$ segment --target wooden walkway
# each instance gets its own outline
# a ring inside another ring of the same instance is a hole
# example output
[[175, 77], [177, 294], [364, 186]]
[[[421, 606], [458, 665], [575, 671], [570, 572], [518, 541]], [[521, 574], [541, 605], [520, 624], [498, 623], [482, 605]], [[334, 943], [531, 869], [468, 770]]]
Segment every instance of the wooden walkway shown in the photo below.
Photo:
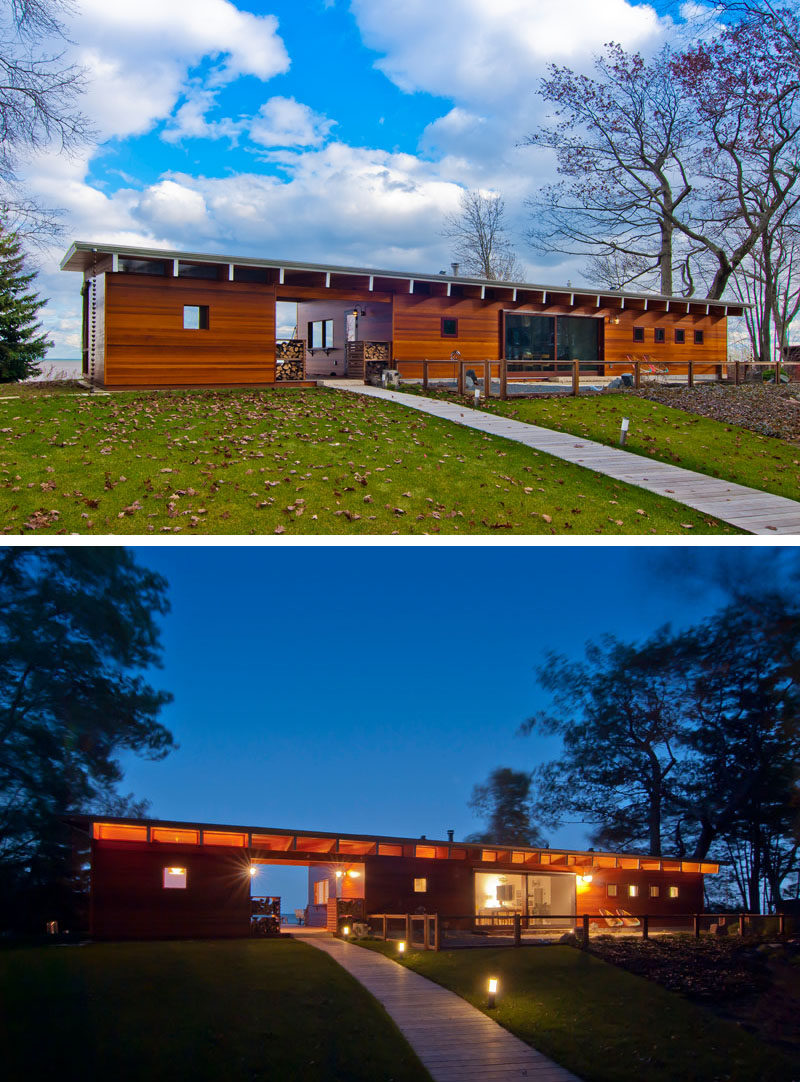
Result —
[[327, 953], [353, 976], [384, 1006], [435, 1082], [510, 1082], [524, 1078], [532, 1082], [580, 1082], [576, 1077], [516, 1037], [457, 995], [378, 953], [328, 936], [304, 936], [304, 928], [292, 929], [293, 936]]
[[488, 413], [450, 402], [364, 385], [356, 381], [328, 380], [322, 384], [336, 389], [392, 401], [425, 413], [496, 436], [512, 440], [564, 460], [681, 503], [753, 534], [771, 536], [800, 534], [800, 502], [643, 457], [593, 441]]

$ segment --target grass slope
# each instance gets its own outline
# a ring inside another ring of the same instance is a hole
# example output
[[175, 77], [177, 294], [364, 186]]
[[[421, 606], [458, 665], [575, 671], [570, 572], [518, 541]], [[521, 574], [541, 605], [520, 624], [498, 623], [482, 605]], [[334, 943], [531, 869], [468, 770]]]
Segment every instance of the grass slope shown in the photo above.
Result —
[[0, 951], [0, 1042], [5, 1082], [50, 1079], [66, 1082], [107, 1079], [117, 1082], [172, 1082], [189, 1079], [193, 1082], [298, 1082], [377, 1082], [430, 1082], [430, 1077], [380, 1005], [345, 971], [323, 953], [297, 941], [260, 941], [110, 944]]
[[247, 534], [650, 534], [739, 533], [731, 527], [672, 502], [512, 443], [414, 412], [393, 403], [322, 389], [280, 391], [133, 392], [102, 397], [45, 393], [0, 403], [0, 526], [3, 533], [143, 534], [148, 533]]
[[483, 406], [486, 411], [558, 431], [563, 431], [611, 446], [618, 447], [622, 417], [627, 417], [631, 423], [625, 449], [635, 454], [800, 501], [800, 445], [758, 434], [745, 428], [711, 419], [630, 395], [619, 394], [576, 398], [567, 397], [500, 401], [496, 399]]
[[[404, 964], [457, 993], [544, 1054], [576, 1073], [585, 1082], [640, 1082], [644, 1079], [672, 1082], [748, 1082], [763, 1078], [775, 1082], [788, 1082], [795, 1077], [787, 1060], [747, 1033], [676, 994], [570, 947], [553, 946], [409, 953]], [[489, 975], [498, 977], [501, 985], [496, 1009], [486, 1009], [486, 986]], [[371, 943], [372, 947], [396, 958], [396, 944]]]

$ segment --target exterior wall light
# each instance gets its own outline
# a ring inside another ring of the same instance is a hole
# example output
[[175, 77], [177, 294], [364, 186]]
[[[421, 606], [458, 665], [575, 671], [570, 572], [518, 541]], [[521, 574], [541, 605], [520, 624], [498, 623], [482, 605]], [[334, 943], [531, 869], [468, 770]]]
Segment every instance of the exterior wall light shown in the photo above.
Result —
[[489, 978], [488, 983], [488, 989], [487, 1006], [491, 1009], [495, 1008], [496, 1004], [496, 999], [499, 983], [497, 978]]
[[255, 877], [258, 873], [259, 869], [256, 865], [250, 865], [249, 871], [250, 877]]
[[352, 878], [359, 878], [361, 873], [357, 870], [349, 870], [346, 874]]

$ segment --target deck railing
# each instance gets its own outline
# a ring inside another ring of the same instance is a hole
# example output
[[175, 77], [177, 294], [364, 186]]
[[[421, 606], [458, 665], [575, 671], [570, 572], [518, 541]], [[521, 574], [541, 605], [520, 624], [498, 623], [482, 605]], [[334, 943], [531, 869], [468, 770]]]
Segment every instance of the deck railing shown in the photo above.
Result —
[[498, 398], [507, 400], [509, 383], [546, 383], [561, 372], [569, 378], [571, 395], [579, 395], [582, 383], [596, 385], [598, 379], [602, 379], [597, 370], [602, 367], [606, 376], [630, 377], [630, 385], [638, 389], [646, 382], [658, 384], [679, 377], [691, 388], [699, 377], [710, 377], [716, 382], [738, 385], [748, 381], [783, 386], [783, 376], [793, 383], [800, 381], [800, 365], [768, 362], [747, 362], [735, 361], [718, 364], [708, 361], [655, 362], [649, 359], [633, 357], [612, 361], [594, 360], [544, 361], [552, 371], [520, 370], [521, 361], [448, 359], [396, 360], [392, 362], [402, 379], [421, 379], [422, 389], [427, 390], [432, 382], [443, 379], [456, 382], [457, 394], [467, 394], [467, 373], [473, 371], [476, 383], [481, 382], [483, 397], [493, 397], [492, 380], [499, 382]]

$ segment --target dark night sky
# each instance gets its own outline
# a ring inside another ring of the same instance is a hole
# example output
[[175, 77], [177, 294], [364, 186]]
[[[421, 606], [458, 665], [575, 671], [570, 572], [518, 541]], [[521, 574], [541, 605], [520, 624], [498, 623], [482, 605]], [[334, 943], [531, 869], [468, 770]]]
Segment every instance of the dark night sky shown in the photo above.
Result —
[[[578, 657], [585, 642], [608, 632], [624, 638], [642, 637], [668, 621], [681, 626], [715, 609], [721, 594], [685, 574], [684, 559], [710, 571], [718, 561], [719, 548], [671, 549], [636, 547], [214, 547], [136, 548], [138, 560], [168, 578], [172, 611], [163, 624], [164, 668], [152, 678], [176, 696], [162, 717], [181, 747], [157, 764], [127, 757], [123, 790], [151, 800], [153, 817], [260, 826], [440, 837], [453, 828], [458, 839], [480, 826], [466, 805], [473, 785], [499, 764], [528, 770], [555, 751], [555, 745], [514, 735], [520, 723], [542, 703], [533, 672], [548, 648]], [[302, 905], [297, 878], [269, 871], [268, 892], [289, 894], [285, 906]], [[580, 848], [586, 842], [581, 826], [573, 825], [550, 837], [552, 843]]]

